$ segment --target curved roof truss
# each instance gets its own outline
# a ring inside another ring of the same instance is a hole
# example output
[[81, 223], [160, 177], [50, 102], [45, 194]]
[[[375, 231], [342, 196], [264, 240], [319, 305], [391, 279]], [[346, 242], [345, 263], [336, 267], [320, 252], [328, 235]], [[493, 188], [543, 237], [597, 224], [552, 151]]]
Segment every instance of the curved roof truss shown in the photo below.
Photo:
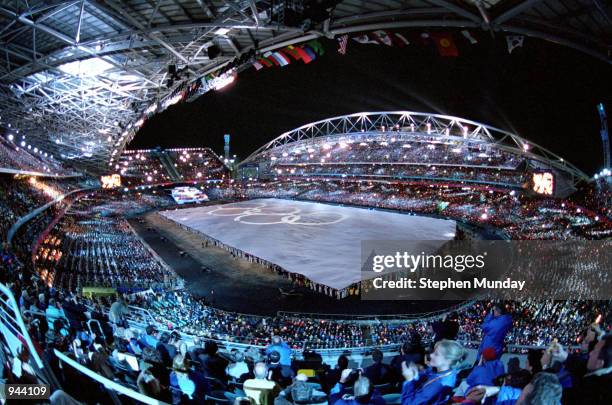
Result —
[[[1, 0], [0, 5], [0, 126], [21, 130], [33, 145], [80, 167], [104, 172], [113, 151], [119, 154], [136, 133], [130, 125], [138, 121], [149, 107], [172, 94], [178, 87], [225, 67], [239, 57], [254, 51], [263, 52], [320, 37], [332, 38], [345, 33], [398, 28], [468, 28], [485, 31], [489, 35], [512, 33], [536, 37], [570, 47], [609, 63], [612, 46], [612, 3], [598, 0], [327, 0], [326, 17], [310, 24], [290, 23], [286, 18], [286, 7], [316, 3], [308, 0], [44, 0]], [[172, 85], [168, 85], [169, 65], [175, 65], [183, 76]], [[211, 59], [206, 51], [214, 45], [220, 53]]]
[[442, 140], [453, 140], [485, 142], [497, 148], [543, 163], [547, 166], [566, 173], [574, 184], [583, 181], [590, 181], [589, 176], [573, 165], [549, 150], [513, 133], [473, 121], [453, 116], [407, 111], [392, 111], [390, 112], [365, 112], [335, 117], [307, 124], [282, 134], [261, 147], [244, 160], [241, 165], [254, 161], [264, 152], [298, 142], [317, 142], [329, 137], [337, 138], [343, 135], [364, 137], [385, 135], [390, 136], [397, 134], [407, 134], [411, 136], [422, 136]]

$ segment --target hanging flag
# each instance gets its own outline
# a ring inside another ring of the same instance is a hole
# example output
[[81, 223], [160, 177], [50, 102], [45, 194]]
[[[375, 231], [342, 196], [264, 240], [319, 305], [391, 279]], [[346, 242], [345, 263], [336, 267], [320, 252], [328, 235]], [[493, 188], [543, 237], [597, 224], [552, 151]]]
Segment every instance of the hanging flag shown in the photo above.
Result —
[[384, 45], [391, 46], [393, 45], [393, 42], [387, 31], [382, 30], [378, 30], [373, 32], [373, 34], [377, 41]]
[[274, 64], [267, 59], [262, 57], [263, 58], [258, 58], [257, 61], [259, 63], [265, 67], [268, 68], [274, 66]]
[[280, 51], [277, 51], [273, 53], [274, 58], [276, 58], [282, 67], [286, 66], [290, 64], [290, 59]]
[[312, 40], [308, 42], [307, 42], [305, 46], [305, 47], [309, 47], [314, 51], [316, 55], [321, 56], [325, 54], [325, 51], [323, 45], [317, 40]]
[[313, 49], [306, 45], [304, 45], [301, 49], [306, 53], [309, 60], [310, 61], [305, 63], [308, 63], [316, 59], [317, 57], [316, 53], [313, 50]]
[[337, 38], [338, 44], [338, 52], [342, 55], [346, 55], [348, 40], [348, 33]]
[[290, 56], [295, 60], [297, 61], [302, 59], [299, 53], [296, 48], [290, 45], [291, 46], [284, 47], [282, 51]]
[[440, 33], [432, 33], [431, 36], [434, 41], [439, 52], [440, 56], [447, 57], [455, 57], [459, 55], [458, 50], [456, 46], [450, 33], [444, 32]]
[[272, 52], [269, 51], [263, 54], [263, 55], [267, 60], [271, 62], [276, 66], [280, 66], [280, 62], [276, 59], [272, 53]]
[[402, 48], [410, 44], [409, 40], [406, 37], [399, 33], [394, 33], [392, 37], [393, 40], [395, 45], [401, 48]]
[[301, 46], [296, 46], [298, 47], [294, 47], [295, 52], [299, 55], [302, 61], [306, 64], [310, 63], [313, 59]]
[[513, 50], [519, 47], [522, 47], [523, 45], [524, 40], [524, 36], [520, 35], [510, 35], [506, 37], [508, 52], [511, 54]]
[[367, 34], [363, 34], [358, 36], [352, 37], [352, 39], [359, 43], [364, 44], [374, 44], [378, 45], [379, 43], [376, 39], [372, 38]]
[[461, 33], [472, 45], [478, 43], [477, 39], [473, 36], [471, 32], [467, 30], [462, 30]]
[[257, 61], [253, 62], [253, 65], [257, 71], [262, 69], [265, 67], [262, 64]]

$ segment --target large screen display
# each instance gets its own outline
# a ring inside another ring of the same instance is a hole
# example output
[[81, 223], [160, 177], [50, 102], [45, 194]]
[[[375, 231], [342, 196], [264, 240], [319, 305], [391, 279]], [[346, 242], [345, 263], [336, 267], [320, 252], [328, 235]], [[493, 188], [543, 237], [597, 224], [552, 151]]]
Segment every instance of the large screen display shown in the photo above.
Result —
[[532, 175], [532, 189], [535, 193], [543, 195], [552, 196], [554, 192], [554, 177], [553, 173], [549, 172], [534, 172]]
[[107, 189], [116, 188], [121, 186], [121, 178], [119, 174], [111, 174], [113, 175], [101, 176], [100, 181], [101, 179], [102, 188]]

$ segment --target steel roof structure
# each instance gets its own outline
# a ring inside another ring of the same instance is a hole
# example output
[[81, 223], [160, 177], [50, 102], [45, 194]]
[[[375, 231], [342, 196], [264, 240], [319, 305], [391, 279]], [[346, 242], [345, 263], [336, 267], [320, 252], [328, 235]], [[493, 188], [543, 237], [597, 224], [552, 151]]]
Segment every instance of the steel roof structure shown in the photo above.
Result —
[[[412, 0], [275, 1], [239, 0], [0, 0], [0, 126], [12, 130], [19, 129], [33, 145], [81, 168], [95, 172], [105, 171], [113, 154], [120, 154], [137, 130], [128, 131], [150, 106], [171, 94], [177, 87], [230, 64], [247, 56], [320, 37], [332, 38], [346, 33], [398, 28], [433, 28], [440, 27], [483, 30], [491, 34], [512, 33], [536, 37], [570, 47], [610, 63], [612, 24], [612, 4], [603, 0]], [[302, 10], [323, 2], [324, 19], [311, 18], [297, 24], [287, 16], [289, 11]], [[169, 85], [169, 65], [174, 65], [180, 76]]]
[[283, 151], [286, 146], [300, 145], [303, 147], [352, 139], [385, 140], [393, 138], [408, 139], [423, 137], [429, 140], [445, 141], [461, 143], [480, 142], [488, 144], [498, 149], [524, 157], [533, 161], [541, 162], [546, 166], [563, 172], [574, 186], [581, 181], [590, 182], [589, 176], [564, 159], [545, 148], [515, 134], [474, 121], [452, 116], [409, 111], [390, 111], [386, 112], [364, 112], [334, 117], [307, 124], [286, 132], [262, 146], [241, 162], [240, 167], [257, 161], [269, 151]]

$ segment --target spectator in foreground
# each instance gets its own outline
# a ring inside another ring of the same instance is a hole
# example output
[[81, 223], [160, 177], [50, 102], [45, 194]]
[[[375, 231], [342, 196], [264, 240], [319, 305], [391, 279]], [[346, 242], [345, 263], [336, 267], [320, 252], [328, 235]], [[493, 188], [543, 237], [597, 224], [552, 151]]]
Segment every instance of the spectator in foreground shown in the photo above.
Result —
[[338, 400], [338, 394], [330, 395], [329, 405], [384, 405], [385, 402], [381, 395], [376, 391], [368, 378], [364, 376], [358, 377], [353, 386], [353, 395], [345, 394], [340, 398]]
[[391, 370], [388, 365], [383, 363], [383, 353], [378, 349], [373, 349], [372, 356], [373, 364], [365, 369], [365, 375], [374, 386], [389, 383], [391, 382]]
[[441, 320], [436, 321], [432, 323], [432, 329], [435, 335], [434, 339], [434, 343], [444, 339], [449, 340], [455, 340], [458, 334], [459, 330], [459, 326], [458, 316], [456, 312], [452, 312], [451, 314], [445, 314]]
[[504, 339], [512, 327], [512, 317], [506, 313], [505, 308], [500, 304], [496, 304], [485, 318], [482, 325], [482, 329], [483, 335], [481, 344], [478, 353], [477, 360], [479, 360], [485, 347], [492, 347], [496, 353], [496, 358], [500, 358], [502, 354], [504, 346]]
[[233, 361], [227, 366], [226, 370], [226, 374], [230, 377], [238, 381], [244, 374], [248, 374], [249, 372], [248, 364], [246, 363], [244, 353], [235, 349], [233, 352], [232, 359]]
[[279, 387], [275, 382], [268, 379], [268, 370], [266, 366], [263, 362], [258, 362], [254, 368], [254, 372], [255, 378], [253, 379], [246, 380], [243, 385], [243, 389], [247, 396], [253, 399], [256, 405], [272, 405], [279, 391]]
[[457, 369], [464, 359], [465, 355], [465, 350], [457, 341], [443, 340], [435, 344], [429, 364], [430, 368], [420, 371], [414, 363], [406, 364], [404, 361], [402, 374], [405, 379], [402, 390], [401, 397], [401, 405], [407, 405], [430, 404], [443, 404], [447, 402], [451, 395], [456, 383], [457, 375]]
[[473, 369], [467, 377], [468, 391], [472, 387], [479, 385], [492, 386], [496, 378], [504, 374], [504, 366], [502, 362], [496, 358], [496, 354], [494, 348], [488, 347], [483, 350], [479, 365], [473, 368]]
[[278, 352], [280, 355], [280, 364], [284, 366], [291, 366], [291, 349], [286, 343], [282, 341], [281, 337], [275, 334], [272, 338], [272, 343], [266, 349], [265, 355], [268, 355], [274, 351]]
[[574, 391], [574, 402], [587, 404], [612, 403], [612, 334], [608, 334], [595, 344], [594, 348], [589, 352], [589, 356], [587, 362], [587, 367], [588, 373], [578, 383]]

